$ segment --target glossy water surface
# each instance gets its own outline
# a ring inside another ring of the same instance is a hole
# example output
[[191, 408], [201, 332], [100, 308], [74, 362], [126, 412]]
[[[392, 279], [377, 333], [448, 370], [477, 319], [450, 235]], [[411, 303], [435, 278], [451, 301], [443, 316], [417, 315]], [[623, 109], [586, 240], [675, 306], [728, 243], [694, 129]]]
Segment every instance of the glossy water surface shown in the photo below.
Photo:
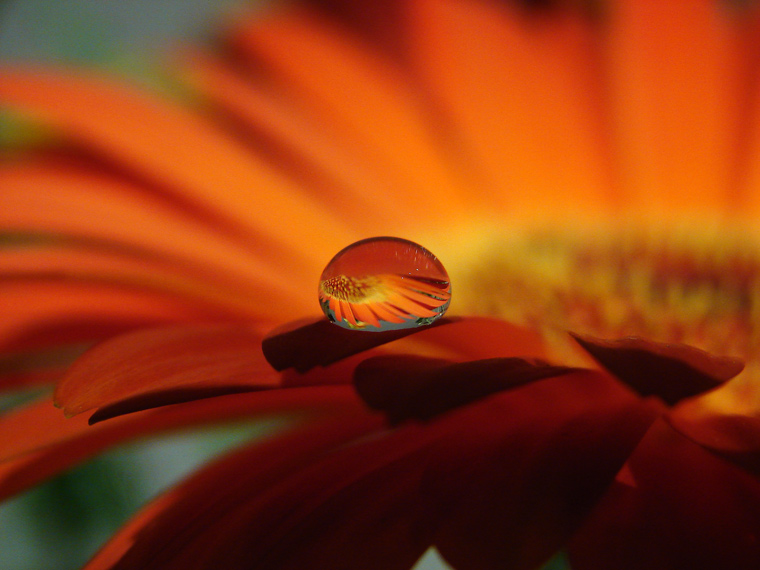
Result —
[[414, 242], [394, 237], [377, 237], [363, 240], [346, 247], [333, 258], [322, 273], [319, 285], [319, 299], [321, 308], [330, 321], [345, 328], [375, 332], [416, 327], [430, 324], [442, 316], [448, 308], [451, 297], [451, 286], [448, 275], [442, 264], [431, 252]]

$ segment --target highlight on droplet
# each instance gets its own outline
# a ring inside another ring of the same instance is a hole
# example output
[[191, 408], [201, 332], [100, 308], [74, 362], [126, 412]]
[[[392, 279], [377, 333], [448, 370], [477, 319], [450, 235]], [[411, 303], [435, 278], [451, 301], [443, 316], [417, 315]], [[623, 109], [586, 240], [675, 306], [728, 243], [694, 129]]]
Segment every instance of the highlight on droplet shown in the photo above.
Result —
[[348, 329], [377, 332], [418, 327], [428, 325], [441, 317], [448, 308], [451, 298], [451, 286], [448, 274], [439, 260], [430, 251], [411, 241], [394, 237], [375, 237], [359, 241], [343, 249], [328, 263], [321, 276], [319, 286], [319, 300], [321, 308], [331, 322]]

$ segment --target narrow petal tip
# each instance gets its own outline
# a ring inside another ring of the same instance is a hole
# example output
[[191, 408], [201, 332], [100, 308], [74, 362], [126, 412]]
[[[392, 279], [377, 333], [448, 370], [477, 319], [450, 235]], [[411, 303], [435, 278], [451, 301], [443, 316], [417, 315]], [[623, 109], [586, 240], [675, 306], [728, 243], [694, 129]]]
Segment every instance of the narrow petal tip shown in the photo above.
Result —
[[713, 355], [695, 347], [680, 344], [660, 343], [636, 337], [630, 337], [614, 340], [602, 339], [570, 333], [577, 343], [585, 350], [603, 367], [643, 396], [656, 395], [671, 406], [683, 399], [714, 389], [740, 373], [744, 367], [744, 362], [738, 358]]

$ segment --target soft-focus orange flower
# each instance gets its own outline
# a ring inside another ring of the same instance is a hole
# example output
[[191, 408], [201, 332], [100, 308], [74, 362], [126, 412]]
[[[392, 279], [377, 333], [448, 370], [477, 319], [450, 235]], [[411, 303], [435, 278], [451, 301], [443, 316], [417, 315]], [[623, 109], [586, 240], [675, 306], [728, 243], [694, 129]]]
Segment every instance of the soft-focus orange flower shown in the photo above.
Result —
[[[7, 390], [55, 383], [56, 409], [47, 397], [9, 413], [0, 420], [0, 496], [15, 494], [115, 444], [143, 434], [260, 414], [288, 414], [295, 424], [281, 435], [228, 454], [150, 504], [97, 554], [87, 568], [409, 568], [433, 545], [455, 569], [535, 568], [563, 549], [574, 568], [758, 568], [760, 564], [760, 395], [758, 388], [758, 236], [752, 224], [760, 206], [760, 94], [757, 57], [759, 13], [715, 2], [665, 3], [620, 0], [592, 12], [576, 7], [539, 11], [496, 1], [424, 0], [378, 4], [333, 1], [283, 7], [234, 22], [215, 54], [186, 49], [176, 56], [188, 101], [177, 103], [91, 73], [22, 68], [0, 71], [0, 103], [49, 129], [40, 149], [8, 149], [0, 167], [0, 383]], [[370, 333], [343, 330], [321, 319], [274, 327], [317, 310], [316, 279], [333, 254], [358, 238], [398, 234], [429, 246], [445, 263], [454, 283], [453, 312], [485, 315], [444, 320], [424, 329]], [[680, 341], [745, 359], [714, 357]], [[657, 339], [600, 340], [595, 337], [643, 335]]]

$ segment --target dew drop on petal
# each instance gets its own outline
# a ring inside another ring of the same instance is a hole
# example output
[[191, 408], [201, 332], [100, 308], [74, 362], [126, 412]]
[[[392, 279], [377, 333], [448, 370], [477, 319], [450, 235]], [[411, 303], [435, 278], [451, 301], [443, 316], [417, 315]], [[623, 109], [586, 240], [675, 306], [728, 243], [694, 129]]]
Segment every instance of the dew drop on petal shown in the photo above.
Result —
[[451, 287], [448, 274], [439, 260], [429, 251], [416, 243], [396, 237], [376, 237], [359, 241], [341, 250], [328, 264], [321, 276], [319, 286], [319, 299], [321, 308], [331, 322], [348, 329], [377, 332], [418, 327], [430, 324], [441, 317], [450, 305]]

